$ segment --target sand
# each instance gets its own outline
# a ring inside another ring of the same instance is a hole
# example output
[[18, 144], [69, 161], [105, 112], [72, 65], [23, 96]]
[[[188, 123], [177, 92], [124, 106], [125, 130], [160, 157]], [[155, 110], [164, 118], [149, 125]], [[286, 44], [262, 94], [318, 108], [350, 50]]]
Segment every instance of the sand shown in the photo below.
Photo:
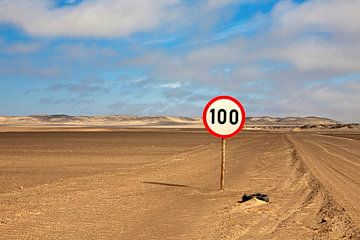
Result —
[[[360, 181], [360, 144], [357, 131], [324, 135], [316, 132], [285, 132], [245, 131], [228, 141], [225, 181], [225, 191], [219, 191], [220, 157], [220, 141], [201, 130], [161, 129], [154, 130], [129, 130], [86, 132], [82, 131], [64, 132], [16, 132], [0, 133], [0, 239], [340, 239], [359, 239]], [[255, 200], [239, 204], [243, 194], [256, 192], [268, 194], [271, 202], [266, 203]]]

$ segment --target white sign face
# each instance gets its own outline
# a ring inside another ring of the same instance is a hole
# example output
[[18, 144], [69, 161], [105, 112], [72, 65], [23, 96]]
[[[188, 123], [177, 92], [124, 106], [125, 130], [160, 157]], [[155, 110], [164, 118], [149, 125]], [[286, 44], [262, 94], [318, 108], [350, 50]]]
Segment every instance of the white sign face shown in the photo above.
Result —
[[213, 99], [208, 103], [204, 109], [203, 116], [203, 121], [205, 126], [210, 133], [217, 137], [222, 138], [228, 138], [233, 136], [240, 132], [245, 122], [245, 112], [243, 107], [239, 101], [232, 97], [228, 96], [220, 96]]

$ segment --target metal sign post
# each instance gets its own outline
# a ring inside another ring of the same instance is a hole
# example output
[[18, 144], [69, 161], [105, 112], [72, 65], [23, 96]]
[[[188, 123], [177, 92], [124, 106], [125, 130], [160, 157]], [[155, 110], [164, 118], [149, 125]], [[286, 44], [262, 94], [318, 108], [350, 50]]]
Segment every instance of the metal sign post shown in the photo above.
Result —
[[226, 152], [226, 139], [224, 138], [222, 138], [222, 151], [221, 168], [220, 185], [220, 190], [224, 190], [224, 180], [225, 168]]

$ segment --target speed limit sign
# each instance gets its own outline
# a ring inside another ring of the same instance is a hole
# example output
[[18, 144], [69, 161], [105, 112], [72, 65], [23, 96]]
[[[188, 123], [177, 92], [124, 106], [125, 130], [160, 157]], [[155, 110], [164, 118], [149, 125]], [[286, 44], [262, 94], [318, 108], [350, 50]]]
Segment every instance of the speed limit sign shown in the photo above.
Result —
[[208, 132], [214, 136], [222, 139], [222, 152], [221, 165], [220, 186], [220, 190], [224, 190], [225, 158], [226, 160], [226, 139], [234, 136], [240, 132], [244, 126], [246, 117], [244, 108], [240, 102], [236, 99], [230, 96], [218, 96], [209, 101], [206, 105], [203, 111], [203, 123]]
[[245, 111], [241, 103], [236, 99], [230, 96], [218, 96], [209, 101], [205, 107], [203, 113], [203, 122], [206, 128], [210, 133], [216, 137], [221, 138], [229, 138], [234, 136], [240, 132], [244, 126], [245, 122]]

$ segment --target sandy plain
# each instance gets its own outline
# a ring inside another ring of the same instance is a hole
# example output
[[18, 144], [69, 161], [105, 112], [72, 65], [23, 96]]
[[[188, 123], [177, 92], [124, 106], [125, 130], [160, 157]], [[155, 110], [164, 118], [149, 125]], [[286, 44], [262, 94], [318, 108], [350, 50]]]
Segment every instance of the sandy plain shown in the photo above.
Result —
[[[337, 131], [317, 132], [245, 131], [228, 141], [225, 182], [225, 191], [219, 191], [220, 157], [220, 140], [209, 135], [204, 130], [188, 129], [125, 129], [93, 131], [0, 132], [0, 239], [341, 239], [360, 239], [360, 133], [355, 131], [341, 132]], [[254, 201], [239, 203], [243, 194], [257, 192], [268, 194], [271, 202], [264, 204]]]

